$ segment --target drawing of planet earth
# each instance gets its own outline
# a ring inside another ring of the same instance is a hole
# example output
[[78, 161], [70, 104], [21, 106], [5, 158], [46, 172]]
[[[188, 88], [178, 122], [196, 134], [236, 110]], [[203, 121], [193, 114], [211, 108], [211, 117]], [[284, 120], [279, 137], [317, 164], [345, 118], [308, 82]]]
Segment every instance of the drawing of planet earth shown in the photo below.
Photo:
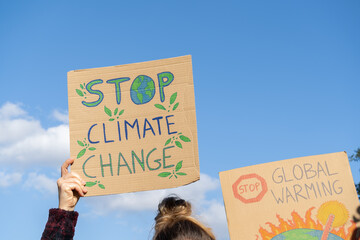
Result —
[[[294, 229], [282, 233], [272, 238], [271, 240], [320, 240], [323, 233], [324, 232], [320, 230], [308, 229]], [[344, 240], [344, 239], [338, 236], [331, 233], [330, 233], [327, 239], [328, 240]]]
[[141, 75], [137, 77], [136, 77], [133, 82], [131, 86], [130, 93], [132, 101], [136, 104], [143, 104], [148, 102], [154, 97], [155, 93], [155, 85], [153, 79], [145, 75]]

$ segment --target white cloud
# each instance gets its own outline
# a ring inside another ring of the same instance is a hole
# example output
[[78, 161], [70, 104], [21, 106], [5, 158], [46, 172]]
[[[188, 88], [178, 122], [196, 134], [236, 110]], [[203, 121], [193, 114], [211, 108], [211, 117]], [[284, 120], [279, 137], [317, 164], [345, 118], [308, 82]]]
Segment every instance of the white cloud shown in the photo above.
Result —
[[32, 188], [43, 193], [48, 194], [56, 194], [57, 190], [57, 188], [56, 179], [49, 178], [45, 175], [32, 172], [31, 174], [30, 172], [25, 182], [24, 188], [30, 189]]
[[67, 111], [66, 113], [63, 113], [57, 110], [54, 110], [52, 114], [53, 117], [57, 120], [65, 124], [68, 124], [69, 120]]
[[0, 144], [7, 144], [22, 140], [23, 139], [27, 137], [44, 131], [41, 126], [40, 122], [35, 120], [23, 119], [0, 119]]
[[8, 146], [0, 146], [0, 161], [9, 163], [10, 162], [14, 163], [14, 162], [26, 165], [30, 164], [39, 163], [46, 165], [59, 166], [69, 155], [69, 131], [68, 126], [64, 125], [59, 126], [50, 128], [46, 130], [43, 129], [12, 144]]
[[6, 102], [2, 107], [1, 105], [0, 112], [0, 119], [9, 119], [15, 117], [26, 115], [26, 113], [22, 108], [21, 110], [20, 104], [16, 104], [8, 102]]
[[12, 185], [14, 185], [20, 182], [21, 182], [22, 176], [22, 174], [18, 173], [6, 173], [2, 171], [0, 173], [0, 187], [8, 187]]
[[5, 103], [0, 109], [0, 162], [10, 164], [16, 164], [21, 166], [41, 163], [44, 165], [59, 166], [69, 155], [69, 129], [68, 125], [60, 125], [46, 129], [42, 127], [40, 122], [31, 118], [20, 106], [12, 103]]
[[34, 120], [28, 117], [26, 112], [21, 108], [19, 104], [16, 104], [8, 102], [0, 107], [0, 144], [11, 143], [30, 135], [31, 135], [42, 130], [39, 121]]

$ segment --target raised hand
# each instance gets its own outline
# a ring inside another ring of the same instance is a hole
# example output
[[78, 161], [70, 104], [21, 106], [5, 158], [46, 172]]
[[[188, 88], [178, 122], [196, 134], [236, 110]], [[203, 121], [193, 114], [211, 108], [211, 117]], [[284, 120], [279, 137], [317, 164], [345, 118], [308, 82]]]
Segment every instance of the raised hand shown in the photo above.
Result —
[[85, 182], [82, 180], [78, 174], [68, 171], [68, 167], [74, 162], [74, 159], [69, 159], [64, 162], [61, 168], [61, 177], [57, 181], [58, 188], [59, 204], [59, 208], [65, 210], [69, 211], [73, 211], [80, 197], [82, 197], [88, 192], [85, 186]]

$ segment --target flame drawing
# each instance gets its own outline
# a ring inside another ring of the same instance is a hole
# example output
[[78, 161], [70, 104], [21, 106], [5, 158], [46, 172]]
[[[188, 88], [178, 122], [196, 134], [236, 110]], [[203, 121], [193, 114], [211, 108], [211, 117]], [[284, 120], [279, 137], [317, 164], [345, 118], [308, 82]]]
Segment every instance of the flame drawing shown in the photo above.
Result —
[[351, 225], [346, 229], [345, 225], [349, 219], [349, 212], [343, 204], [337, 201], [329, 201], [322, 204], [318, 210], [315, 219], [312, 216], [312, 211], [316, 208], [314, 207], [307, 210], [305, 214], [305, 218], [302, 218], [295, 210], [291, 214], [291, 219], [284, 220], [280, 215], [276, 215], [279, 223], [278, 225], [268, 222], [266, 223], [267, 229], [260, 227], [259, 232], [261, 236], [257, 235], [257, 239], [268, 240], [278, 240], [282, 239], [291, 240], [303, 239], [326, 240], [350, 240], [351, 234], [356, 227], [355, 223], [351, 221]]

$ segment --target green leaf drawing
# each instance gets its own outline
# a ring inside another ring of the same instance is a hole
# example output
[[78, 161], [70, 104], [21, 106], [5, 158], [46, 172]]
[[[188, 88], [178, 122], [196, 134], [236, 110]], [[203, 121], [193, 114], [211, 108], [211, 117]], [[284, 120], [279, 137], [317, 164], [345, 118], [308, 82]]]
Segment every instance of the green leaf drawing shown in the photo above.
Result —
[[104, 110], [106, 114], [110, 117], [112, 116], [112, 113], [110, 109], [105, 106], [104, 105]]
[[86, 182], [85, 186], [87, 187], [91, 187], [97, 184], [96, 182]]
[[187, 137], [183, 135], [179, 136], [180, 139], [185, 142], [190, 142], [191, 140]]
[[177, 97], [177, 92], [176, 92], [173, 94], [172, 95], [170, 99], [170, 104], [173, 104], [175, 101]]
[[167, 177], [172, 174], [169, 172], [163, 172], [157, 175], [160, 177]]
[[179, 102], [175, 104], [173, 108], [173, 110], [176, 110], [179, 105]]
[[114, 118], [110, 118], [109, 121], [114, 121], [115, 119]]
[[171, 174], [171, 172], [163, 172], [157, 175], [164, 178], [166, 177], [169, 177], [170, 180], [172, 177], [178, 178], [178, 176], [183, 176], [187, 175], [186, 173], [182, 172], [178, 172], [182, 167], [183, 160], [179, 161], [176, 165], [174, 171], [173, 169]]
[[98, 184], [98, 185], [101, 189], [105, 189], [105, 186], [102, 184]]
[[124, 109], [119, 112], [119, 116], [123, 114], [124, 113]]
[[86, 148], [82, 149], [79, 153], [78, 152], [77, 159], [81, 157], [85, 154], [86, 150]]
[[178, 172], [182, 167], [182, 165], [183, 161], [179, 161], [181, 162], [178, 162], [175, 168], [175, 171]]
[[117, 114], [118, 110], [118, 108], [116, 108], [114, 112], [114, 116]]
[[81, 83], [80, 85], [81, 89], [84, 89], [83, 85]]
[[187, 174], [182, 172], [178, 172], [175, 174], [182, 176], [188, 175]]
[[81, 90], [77, 89], [76, 90], [77, 94], [82, 97], [84, 96], [83, 92]]
[[170, 138], [166, 141], [165, 146], [169, 144], [171, 142], [171, 138]]
[[175, 145], [180, 148], [182, 148], [182, 145], [179, 141], [175, 141]]
[[162, 110], [166, 110], [164, 106], [160, 104], [155, 104], [155, 107]]
[[79, 145], [83, 147], [84, 145], [84, 143], [78, 140], [77, 141], [78, 145]]
[[96, 150], [96, 148], [92, 147], [90, 147], [89, 150], [92, 151]]

